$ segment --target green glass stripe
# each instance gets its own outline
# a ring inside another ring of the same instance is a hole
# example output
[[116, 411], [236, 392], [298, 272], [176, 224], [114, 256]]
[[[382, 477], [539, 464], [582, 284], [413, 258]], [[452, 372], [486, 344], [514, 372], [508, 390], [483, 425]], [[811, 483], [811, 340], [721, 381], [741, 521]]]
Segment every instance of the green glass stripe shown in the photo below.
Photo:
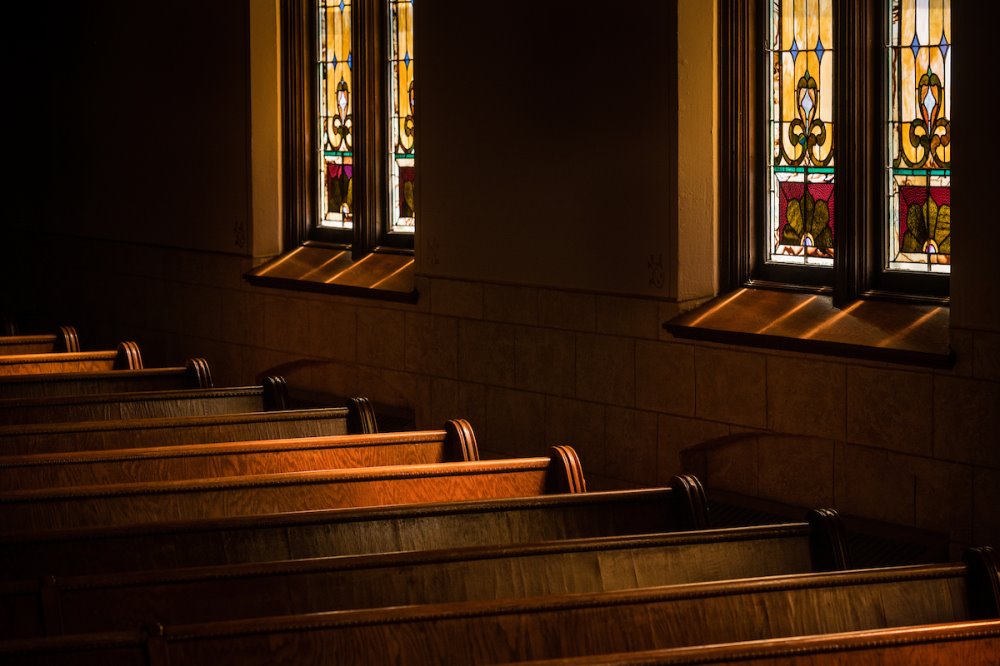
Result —
[[795, 166], [774, 166], [773, 169], [775, 173], [804, 173], [808, 170], [809, 173], [825, 174], [835, 174], [835, 167], [808, 167], [810, 168]]
[[907, 176], [950, 176], [950, 169], [893, 169], [893, 173], [896, 175]]
[[324, 151], [324, 157], [337, 157], [352, 156], [352, 152], [348, 151]]

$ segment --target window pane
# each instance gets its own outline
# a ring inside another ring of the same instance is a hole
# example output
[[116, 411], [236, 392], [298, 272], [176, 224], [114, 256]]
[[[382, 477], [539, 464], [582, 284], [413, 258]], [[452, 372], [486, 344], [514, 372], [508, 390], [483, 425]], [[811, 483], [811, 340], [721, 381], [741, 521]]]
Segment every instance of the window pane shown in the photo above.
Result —
[[320, 0], [318, 16], [320, 53], [319, 72], [320, 84], [319, 99], [320, 134], [322, 138], [318, 163], [320, 167], [320, 225], [328, 227], [351, 229], [353, 217], [352, 95], [353, 89], [352, 73], [353, 59], [351, 40], [351, 2], [347, 0]]
[[832, 0], [774, 0], [771, 4], [769, 54], [771, 71], [769, 125], [771, 148], [768, 157], [768, 178], [769, 262], [832, 266], [834, 229], [833, 90], [833, 31]]
[[891, 270], [950, 272], [950, 76], [952, 49], [951, 45], [950, 0], [889, 0], [888, 99], [888, 147], [887, 190], [889, 194], [886, 236], [886, 267]]
[[415, 221], [414, 196], [414, 148], [413, 5], [412, 0], [389, 0], [389, 45], [390, 101], [391, 105], [389, 159], [390, 205], [391, 230], [398, 232], [413, 232]]

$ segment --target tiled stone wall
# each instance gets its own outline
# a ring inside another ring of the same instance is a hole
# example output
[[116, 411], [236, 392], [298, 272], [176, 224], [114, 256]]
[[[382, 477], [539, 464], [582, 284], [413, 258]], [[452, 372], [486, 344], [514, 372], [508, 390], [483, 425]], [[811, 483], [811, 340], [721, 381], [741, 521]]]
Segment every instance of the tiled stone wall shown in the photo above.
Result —
[[704, 474], [709, 485], [805, 506], [834, 506], [846, 513], [950, 532], [956, 544], [1000, 544], [1000, 434], [1000, 333], [953, 330], [958, 365], [948, 371], [674, 340], [660, 327], [677, 306], [648, 299], [420, 277], [418, 304], [406, 305], [252, 287], [240, 278], [251, 262], [236, 256], [77, 240], [71, 246], [48, 249], [66, 275], [51, 283], [62, 288], [43, 297], [79, 327], [86, 349], [129, 336], [140, 342], [148, 365], [177, 364], [190, 355], [207, 357], [218, 384], [243, 384], [268, 371], [283, 373], [293, 387], [340, 396], [363, 394], [379, 403], [413, 410], [417, 426], [436, 427], [449, 417], [470, 419], [484, 450], [497, 455], [542, 455], [551, 444], [571, 444], [579, 451], [592, 489], [662, 483], [681, 470], [681, 452], [699, 444], [684, 457]]

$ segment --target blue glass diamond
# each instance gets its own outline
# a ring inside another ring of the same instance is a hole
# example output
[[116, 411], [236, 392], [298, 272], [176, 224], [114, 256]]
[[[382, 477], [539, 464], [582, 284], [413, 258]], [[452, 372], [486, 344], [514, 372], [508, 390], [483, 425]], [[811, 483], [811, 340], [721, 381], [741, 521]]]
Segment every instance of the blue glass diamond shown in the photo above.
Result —
[[941, 52], [943, 57], [947, 57], [948, 52], [950, 48], [950, 46], [946, 39], [946, 38], [943, 32], [941, 38], [939, 45], [939, 48]]
[[353, 52], [349, 52], [347, 62], [349, 69], [353, 69]]
[[915, 59], [917, 57], [920, 46], [920, 42], [917, 35], [915, 33], [913, 39], [911, 42], [910, 47], [912, 51]]
[[411, 61], [411, 60], [408, 50], [404, 56], [403, 60], [407, 68], [408, 67]]
[[820, 63], [822, 62], [822, 59], [825, 52], [825, 49], [820, 39], [818, 37], [815, 50]]
[[797, 45], [796, 41], [793, 37], [793, 42], [789, 50], [794, 62], [797, 58], [798, 52], [799, 54], [799, 49]]
[[345, 1], [343, 0], [341, 0], [340, 5], [340, 11], [343, 12], [345, 8]]
[[335, 54], [332, 57], [331, 64], [332, 64], [335, 69], [338, 63], [338, 60]]

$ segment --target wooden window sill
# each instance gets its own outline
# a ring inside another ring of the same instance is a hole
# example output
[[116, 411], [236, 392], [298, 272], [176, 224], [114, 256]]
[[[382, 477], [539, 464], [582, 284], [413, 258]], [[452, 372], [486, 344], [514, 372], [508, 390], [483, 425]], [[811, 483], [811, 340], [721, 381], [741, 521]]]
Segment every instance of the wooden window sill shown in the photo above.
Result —
[[954, 358], [949, 342], [949, 309], [946, 305], [860, 300], [841, 309], [835, 308], [829, 295], [742, 288], [712, 300], [696, 309], [682, 314], [663, 324], [664, 328], [676, 337], [741, 345], [934, 367], [952, 367]]
[[402, 302], [416, 302], [418, 295], [414, 285], [414, 256], [410, 253], [377, 251], [357, 260], [352, 259], [350, 250], [322, 243], [308, 242], [290, 252], [282, 255], [246, 273], [243, 277], [251, 284], [270, 287]]

